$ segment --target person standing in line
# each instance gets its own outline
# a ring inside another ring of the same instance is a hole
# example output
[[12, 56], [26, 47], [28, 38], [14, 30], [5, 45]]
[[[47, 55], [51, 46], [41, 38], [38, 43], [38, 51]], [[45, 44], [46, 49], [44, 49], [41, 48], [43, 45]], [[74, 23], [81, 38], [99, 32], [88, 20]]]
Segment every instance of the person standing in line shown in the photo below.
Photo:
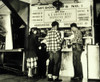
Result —
[[47, 33], [47, 35], [42, 42], [43, 44], [43, 42], [46, 43], [48, 54], [49, 52], [49, 59], [48, 74], [48, 81], [54, 81], [52, 80], [57, 81], [62, 81], [62, 79], [59, 79], [59, 74], [61, 63], [61, 48], [63, 40], [63, 38], [61, 38], [61, 34], [58, 30], [59, 26], [59, 23], [57, 21], [53, 21], [55, 22], [52, 22], [51, 26], [52, 25], [51, 31], [50, 29]]
[[37, 56], [38, 44], [38, 40], [36, 34], [37, 34], [37, 30], [34, 30], [32, 27], [29, 35], [28, 38], [28, 52], [27, 63], [28, 73], [28, 77], [33, 77], [33, 75], [36, 75], [37, 67], [37, 61], [38, 57]]
[[47, 51], [46, 50], [46, 44], [42, 43], [41, 45], [40, 43], [39, 49], [38, 60], [37, 64], [38, 62], [38, 76], [41, 78], [46, 78], [46, 62], [49, 56]]
[[69, 26], [71, 27], [72, 35], [73, 36], [71, 40], [72, 48], [73, 55], [73, 59], [74, 73], [74, 77], [70, 78], [73, 80], [75, 79], [78, 80], [82, 80], [83, 76], [82, 65], [81, 60], [81, 56], [83, 49], [83, 45], [82, 34], [78, 27], [77, 28], [77, 24], [75, 23], [73, 23]]

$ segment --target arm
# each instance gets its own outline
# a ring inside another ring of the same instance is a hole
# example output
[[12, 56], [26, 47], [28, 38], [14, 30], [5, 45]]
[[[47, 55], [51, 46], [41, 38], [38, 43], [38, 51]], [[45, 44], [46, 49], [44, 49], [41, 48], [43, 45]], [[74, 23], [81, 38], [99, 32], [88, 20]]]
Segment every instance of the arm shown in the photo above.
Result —
[[48, 36], [47, 36], [40, 42], [43, 43], [47, 43], [47, 40]]
[[49, 37], [49, 33], [47, 33], [47, 35], [41, 42], [41, 43], [45, 43], [47, 46], [47, 40]]
[[79, 30], [82, 32], [87, 31], [92, 29], [90, 27], [86, 27]]

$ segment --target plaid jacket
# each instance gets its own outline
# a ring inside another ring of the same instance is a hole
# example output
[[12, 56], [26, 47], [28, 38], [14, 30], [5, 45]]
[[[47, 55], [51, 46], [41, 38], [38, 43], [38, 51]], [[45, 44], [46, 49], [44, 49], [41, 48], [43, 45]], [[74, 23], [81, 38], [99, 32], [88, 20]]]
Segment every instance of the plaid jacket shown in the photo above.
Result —
[[47, 44], [46, 42], [47, 46], [47, 51], [59, 51], [61, 49], [61, 45], [62, 41], [61, 35], [59, 31], [54, 29], [50, 29], [52, 30], [48, 31], [46, 38], [45, 37]]

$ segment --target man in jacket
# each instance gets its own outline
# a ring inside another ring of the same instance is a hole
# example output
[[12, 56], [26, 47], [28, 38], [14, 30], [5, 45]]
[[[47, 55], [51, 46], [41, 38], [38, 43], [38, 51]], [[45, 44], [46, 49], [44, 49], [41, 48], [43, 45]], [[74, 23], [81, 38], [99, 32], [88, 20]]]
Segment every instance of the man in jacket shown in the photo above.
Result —
[[62, 40], [61, 35], [59, 31], [58, 32], [59, 24], [57, 21], [53, 21], [55, 22], [52, 22], [52, 26], [51, 31], [50, 29], [47, 33], [47, 35], [44, 40], [45, 41], [41, 41], [45, 43], [46, 43], [47, 48], [47, 52], [48, 50], [50, 57], [49, 55], [49, 59], [48, 74], [48, 81], [53, 81], [51, 80], [57, 81], [61, 81], [61, 79], [59, 79], [59, 74], [61, 62], [61, 45], [63, 41], [63, 38]]

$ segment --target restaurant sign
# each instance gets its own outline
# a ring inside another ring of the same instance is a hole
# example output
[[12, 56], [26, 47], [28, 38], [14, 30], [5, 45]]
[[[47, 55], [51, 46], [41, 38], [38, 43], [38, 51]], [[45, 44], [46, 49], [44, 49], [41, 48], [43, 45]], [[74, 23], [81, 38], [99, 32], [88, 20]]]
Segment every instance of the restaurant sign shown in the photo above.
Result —
[[59, 9], [61, 10], [56, 10], [56, 8], [54, 6], [50, 5], [40, 5], [30, 6], [30, 28], [32, 27], [45, 28], [49, 28], [51, 27], [51, 23], [54, 21], [58, 21], [60, 25], [60, 27], [69, 27], [71, 23], [75, 22], [75, 24], [76, 22], [78, 26], [82, 27], [86, 26], [84, 27], [88, 27], [91, 26], [91, 12], [90, 3], [85, 4], [83, 3], [74, 3], [72, 4], [63, 4], [65, 5], [61, 8]]

